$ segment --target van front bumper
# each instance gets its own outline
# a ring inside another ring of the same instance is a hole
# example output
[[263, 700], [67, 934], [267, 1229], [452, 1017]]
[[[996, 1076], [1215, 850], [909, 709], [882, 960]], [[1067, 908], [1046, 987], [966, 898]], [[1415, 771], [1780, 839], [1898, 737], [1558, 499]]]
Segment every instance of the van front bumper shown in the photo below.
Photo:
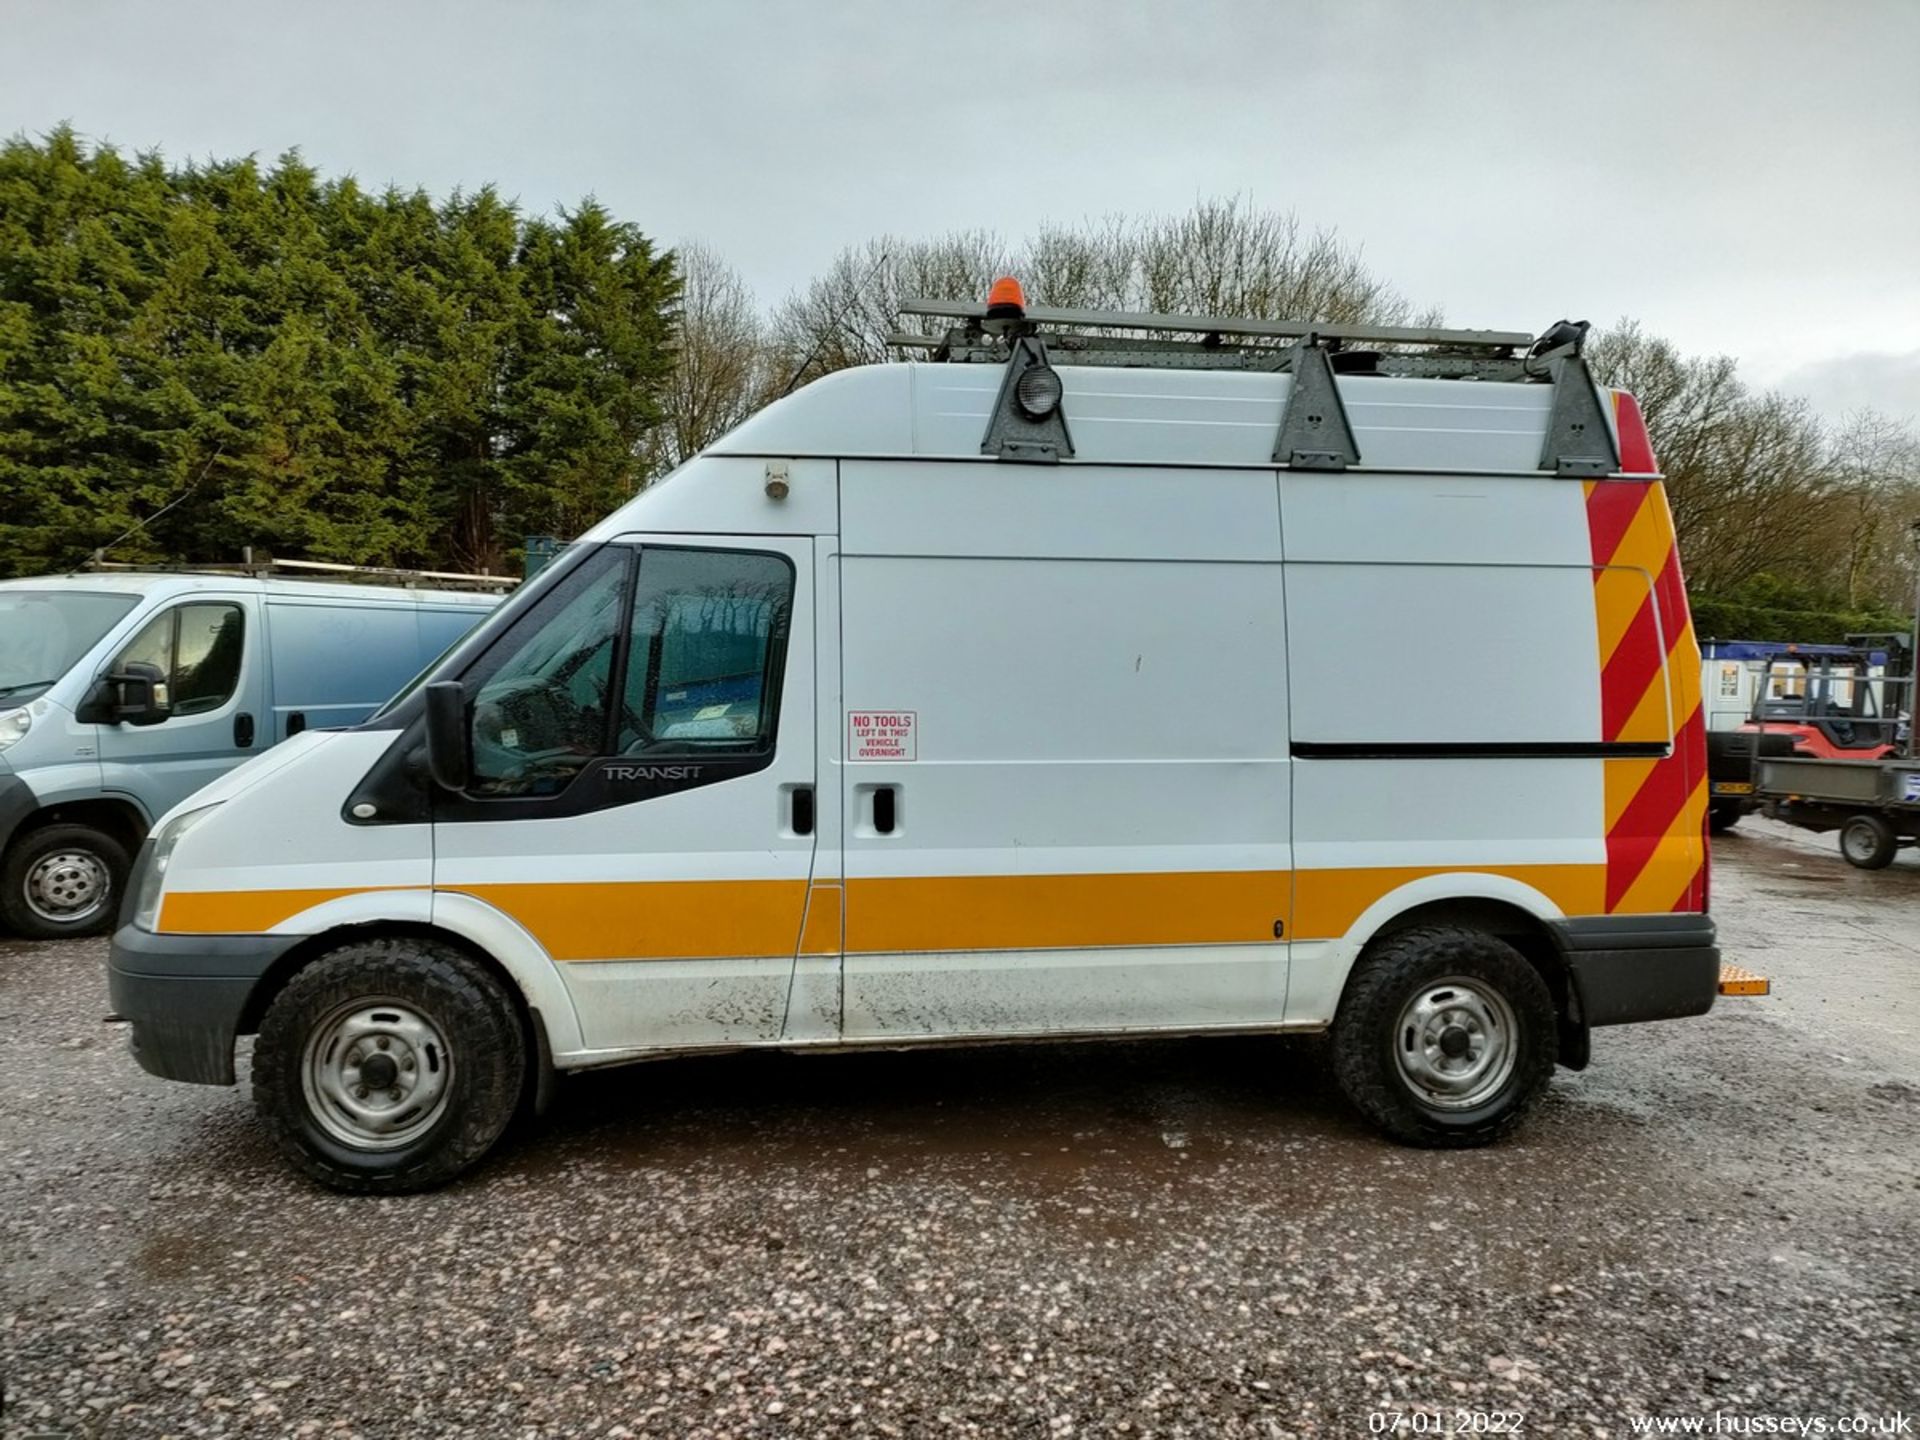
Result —
[[1714, 921], [1702, 914], [1580, 916], [1556, 922], [1553, 927], [1580, 1009], [1580, 1019], [1589, 1027], [1695, 1016], [1709, 1011], [1719, 990], [1720, 964]]
[[130, 1047], [141, 1068], [158, 1077], [197, 1084], [234, 1085], [233, 1048], [246, 1005], [261, 977], [302, 938], [297, 936], [207, 935], [158, 935], [122, 924], [112, 939], [109, 958], [109, 990], [114, 1012], [131, 1023]]

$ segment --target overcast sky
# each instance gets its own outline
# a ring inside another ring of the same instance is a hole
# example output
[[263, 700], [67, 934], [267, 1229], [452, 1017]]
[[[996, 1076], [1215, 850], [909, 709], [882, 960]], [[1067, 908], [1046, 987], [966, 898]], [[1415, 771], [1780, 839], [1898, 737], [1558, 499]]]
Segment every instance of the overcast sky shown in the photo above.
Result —
[[1603, 323], [1630, 314], [1689, 349], [1734, 353], [1751, 380], [1803, 390], [1829, 415], [1866, 403], [1920, 423], [1920, 2], [1358, 3], [960, 3], [704, 0], [681, 3], [444, 3], [0, 0], [0, 133], [40, 133], [64, 119], [89, 136], [182, 159], [299, 148], [324, 172], [444, 191], [491, 181], [536, 212], [592, 194], [663, 241], [706, 240], [772, 302], [822, 268], [838, 248], [884, 231], [917, 236], [968, 226], [1020, 235], [1042, 222], [1187, 208], [1196, 198], [1237, 194], [1341, 232], [1410, 298], [1462, 325], [1535, 330], [1564, 315]]

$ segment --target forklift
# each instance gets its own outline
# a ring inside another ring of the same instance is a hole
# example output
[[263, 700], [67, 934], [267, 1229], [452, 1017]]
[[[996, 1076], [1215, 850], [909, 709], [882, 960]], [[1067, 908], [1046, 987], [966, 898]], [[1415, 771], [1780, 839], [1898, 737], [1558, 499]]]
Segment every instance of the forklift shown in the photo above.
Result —
[[1887, 708], [1888, 689], [1902, 683], [1888, 672], [1890, 655], [1896, 653], [1883, 636], [1850, 636], [1846, 646], [1759, 642], [1707, 642], [1708, 662], [1733, 677], [1736, 665], [1750, 671], [1760, 661], [1746, 718], [1728, 727], [1708, 730], [1709, 824], [1713, 833], [1723, 833], [1757, 807], [1755, 768], [1760, 760], [1786, 758], [1870, 762], [1896, 757], [1903, 739], [1899, 717]]
[[[1812, 667], [1801, 706], [1762, 700], [1750, 725], [1730, 734], [1747, 739], [1748, 793], [1740, 802], [1772, 818], [1819, 833], [1838, 830], [1841, 857], [1859, 869], [1880, 869], [1890, 865], [1900, 849], [1920, 847], [1920, 756], [1912, 723], [1914, 677], [1858, 673], [1823, 677]], [[1710, 784], [1716, 786], [1710, 752]]]

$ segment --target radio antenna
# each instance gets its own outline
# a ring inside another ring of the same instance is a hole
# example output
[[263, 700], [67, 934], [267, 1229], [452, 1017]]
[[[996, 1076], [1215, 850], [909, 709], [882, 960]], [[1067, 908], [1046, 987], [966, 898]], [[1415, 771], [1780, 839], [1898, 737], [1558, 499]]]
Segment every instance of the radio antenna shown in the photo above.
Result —
[[792, 392], [809, 366], [818, 355], [830, 335], [841, 328], [845, 318], [862, 296], [869, 285], [890, 257], [890, 248], [882, 251], [859, 283], [852, 289], [845, 304], [822, 329], [813, 346], [797, 367], [777, 398], [784, 398]]
[[[220, 442], [209, 457], [199, 473], [174, 497], [152, 514], [142, 518], [107, 544], [96, 548], [83, 557], [81, 563], [91, 560], [98, 561], [110, 550], [141, 531], [148, 525], [170, 511], [192, 494], [203, 481], [224, 450], [224, 442]], [[77, 566], [69, 570], [69, 576], [74, 573]]]

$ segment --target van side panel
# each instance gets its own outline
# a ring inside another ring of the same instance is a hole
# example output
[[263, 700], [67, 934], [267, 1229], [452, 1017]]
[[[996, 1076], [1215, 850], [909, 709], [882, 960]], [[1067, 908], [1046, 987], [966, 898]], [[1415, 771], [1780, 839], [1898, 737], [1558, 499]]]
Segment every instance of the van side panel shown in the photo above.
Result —
[[[1289, 1020], [1327, 1019], [1358, 947], [1379, 924], [1412, 905], [1457, 896], [1504, 900], [1547, 919], [1700, 910], [1704, 903], [1705, 764], [1699, 665], [1664, 490], [1656, 481], [1284, 475], [1295, 757], [1296, 942]], [[1352, 616], [1329, 630], [1325, 616]]]
[[1596, 912], [1603, 903], [1606, 868], [1600, 678], [1594, 659], [1594, 580], [1581, 487], [1549, 478], [1289, 473], [1282, 475], [1294, 762], [1295, 938], [1288, 1020], [1305, 1024], [1330, 1019], [1357, 947], [1378, 924], [1413, 905], [1461, 897], [1501, 900], [1546, 918]]
[[488, 613], [490, 606], [476, 603], [461, 605], [404, 604], [268, 597], [265, 605], [272, 666], [272, 742], [302, 730], [358, 724]]
[[[1180, 472], [847, 462], [843, 466], [842, 638], [845, 872], [845, 1037], [851, 1040], [1278, 1024], [1284, 1009], [1290, 867], [1284, 606], [1273, 472]], [[854, 719], [875, 714], [911, 716], [912, 743], [890, 759], [864, 749]], [[880, 792], [891, 792], [892, 827], [874, 809]]]

